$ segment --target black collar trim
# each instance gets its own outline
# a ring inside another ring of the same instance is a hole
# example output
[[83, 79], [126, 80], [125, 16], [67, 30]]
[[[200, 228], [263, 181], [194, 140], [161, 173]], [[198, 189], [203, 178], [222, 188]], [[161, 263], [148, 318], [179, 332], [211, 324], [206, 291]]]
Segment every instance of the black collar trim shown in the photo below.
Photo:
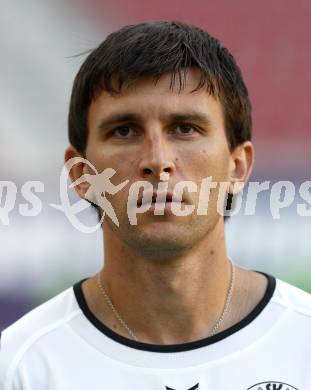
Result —
[[261, 272], [268, 280], [268, 285], [264, 296], [258, 304], [246, 317], [236, 324], [221, 332], [215, 335], [195, 341], [180, 344], [162, 345], [152, 344], [136, 341], [120, 335], [112, 330], [96, 318], [96, 316], [92, 313], [87, 304], [81, 287], [82, 283], [88, 278], [78, 281], [73, 287], [74, 293], [79, 306], [86, 318], [100, 331], [110, 338], [124, 345], [140, 350], [155, 352], [177, 352], [188, 351], [209, 345], [219, 341], [233, 334], [251, 323], [263, 310], [267, 305], [272, 297], [276, 287], [276, 278], [266, 273]]

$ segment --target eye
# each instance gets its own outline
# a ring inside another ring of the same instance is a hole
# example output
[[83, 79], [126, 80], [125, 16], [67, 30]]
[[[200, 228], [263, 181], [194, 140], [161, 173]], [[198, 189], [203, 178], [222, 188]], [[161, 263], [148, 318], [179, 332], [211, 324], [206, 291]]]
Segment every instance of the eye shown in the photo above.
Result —
[[[131, 127], [127, 126], [122, 126], [115, 129], [110, 133], [113, 135], [115, 135], [120, 138], [127, 138], [130, 134], [131, 136], [131, 132], [136, 134], [134, 130]], [[118, 133], [120, 134], [117, 134]]]
[[179, 133], [179, 135], [191, 135], [198, 130], [191, 125], [189, 124], [180, 124], [175, 127], [177, 133]]

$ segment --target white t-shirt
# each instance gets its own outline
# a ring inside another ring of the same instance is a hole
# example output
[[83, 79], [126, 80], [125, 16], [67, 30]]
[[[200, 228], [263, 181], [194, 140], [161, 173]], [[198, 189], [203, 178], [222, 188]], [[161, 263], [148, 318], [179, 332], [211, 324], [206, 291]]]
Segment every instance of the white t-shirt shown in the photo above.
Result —
[[81, 289], [82, 281], [30, 312], [2, 333], [0, 359], [0, 390], [179, 390], [287, 390], [292, 389], [311, 390], [311, 295], [278, 279], [265, 274], [269, 281], [267, 290], [262, 300], [250, 314], [236, 325], [214, 336], [198, 341], [175, 345], [155, 345], [137, 342], [119, 335], [102, 324], [88, 308]]

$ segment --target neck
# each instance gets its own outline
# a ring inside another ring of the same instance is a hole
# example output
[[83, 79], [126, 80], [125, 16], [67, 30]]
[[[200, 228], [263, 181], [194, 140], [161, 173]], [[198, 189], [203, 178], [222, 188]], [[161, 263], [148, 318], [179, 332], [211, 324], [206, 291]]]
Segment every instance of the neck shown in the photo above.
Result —
[[[184, 251], [180, 253], [160, 254], [156, 260], [152, 258], [127, 247], [110, 231], [105, 231], [105, 265], [101, 273], [101, 278], [109, 296], [122, 317], [139, 340], [155, 344], [173, 344], [187, 342], [207, 337], [222, 313], [226, 300], [231, 278], [231, 267], [226, 254], [223, 227], [220, 223], [210, 234], [208, 240], [203, 240], [188, 251]], [[124, 336], [129, 337], [128, 333], [116, 318], [97, 288], [98, 305], [105, 306], [105, 322]]]

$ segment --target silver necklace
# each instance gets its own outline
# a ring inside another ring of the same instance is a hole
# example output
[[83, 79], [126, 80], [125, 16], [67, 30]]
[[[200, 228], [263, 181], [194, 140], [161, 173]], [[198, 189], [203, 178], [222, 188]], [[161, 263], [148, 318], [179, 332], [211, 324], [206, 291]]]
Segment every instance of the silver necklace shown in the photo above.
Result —
[[[220, 326], [223, 322], [225, 317], [228, 312], [230, 305], [232, 297], [234, 283], [235, 275], [235, 268], [231, 259], [229, 258], [231, 266], [231, 278], [229, 288], [227, 294], [226, 301], [222, 313], [217, 322], [214, 326], [209, 335], [212, 336], [216, 333]], [[97, 283], [100, 290], [102, 294], [118, 320], [127, 331], [134, 340], [139, 341], [137, 337], [122, 318], [116, 309], [108, 295], [101, 281], [100, 272], [97, 278]]]
[[223, 323], [224, 319], [227, 314], [228, 313], [232, 297], [234, 283], [235, 277], [235, 268], [233, 263], [231, 259], [229, 258], [230, 263], [231, 267], [231, 275], [229, 288], [227, 294], [227, 296], [223, 311], [219, 319], [215, 325], [214, 326], [209, 336], [213, 336], [217, 331], [222, 323]]

